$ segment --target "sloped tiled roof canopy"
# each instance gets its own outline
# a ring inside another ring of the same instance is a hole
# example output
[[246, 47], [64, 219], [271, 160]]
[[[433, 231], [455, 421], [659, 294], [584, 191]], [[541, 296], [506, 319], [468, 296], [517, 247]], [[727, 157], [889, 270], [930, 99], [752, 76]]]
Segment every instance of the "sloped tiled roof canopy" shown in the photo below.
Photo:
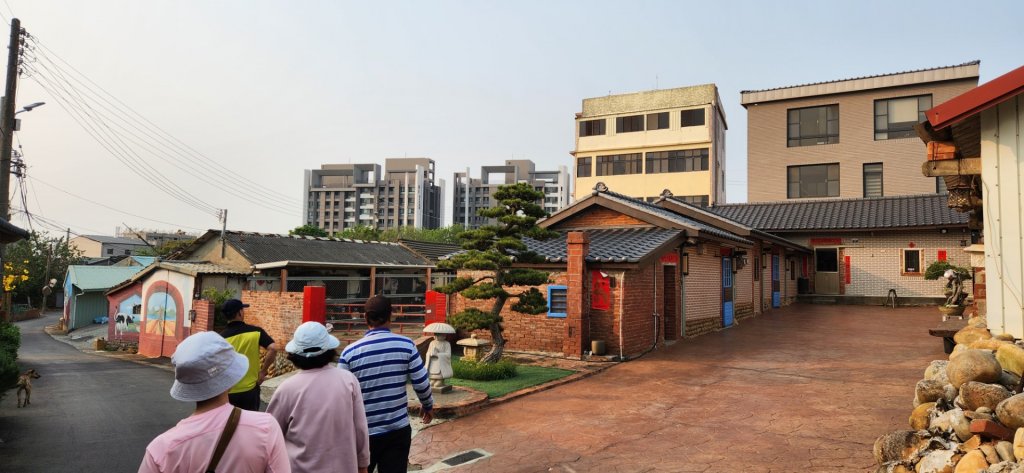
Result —
[[839, 230], [905, 229], [926, 227], [963, 226], [967, 225], [968, 215], [948, 208], [946, 195], [938, 194], [868, 198], [737, 204], [730, 204], [708, 207], [707, 210], [751, 227], [770, 232], [794, 231]]
[[329, 238], [306, 237], [238, 232], [227, 232], [225, 237], [228, 243], [246, 258], [252, 265], [263, 268], [291, 266], [340, 266], [363, 267], [433, 267], [432, 262], [398, 243], [378, 242]]
[[[589, 240], [589, 250], [586, 259], [587, 263], [637, 263], [684, 234], [682, 230], [651, 227], [633, 227], [631, 228], [614, 228], [589, 230], [585, 232]], [[542, 241], [524, 238], [524, 242], [530, 250], [540, 254], [549, 262], [567, 263], [567, 232], [560, 232], [560, 237]]]

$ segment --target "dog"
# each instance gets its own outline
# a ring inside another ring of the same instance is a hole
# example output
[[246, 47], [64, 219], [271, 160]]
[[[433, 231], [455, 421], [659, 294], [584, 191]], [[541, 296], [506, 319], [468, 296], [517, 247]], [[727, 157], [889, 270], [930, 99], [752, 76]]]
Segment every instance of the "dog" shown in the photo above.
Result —
[[[30, 403], [30, 399], [32, 391], [32, 384], [31, 380], [40, 378], [40, 376], [35, 369], [30, 369], [19, 376], [17, 383], [17, 399], [18, 403], [17, 407], [27, 407]], [[24, 392], [24, 401], [21, 399]]]

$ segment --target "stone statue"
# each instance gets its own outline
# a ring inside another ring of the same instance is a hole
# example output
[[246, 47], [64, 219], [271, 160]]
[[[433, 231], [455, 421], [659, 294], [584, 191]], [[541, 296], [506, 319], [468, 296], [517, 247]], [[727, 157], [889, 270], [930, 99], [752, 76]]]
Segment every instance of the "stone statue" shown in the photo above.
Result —
[[447, 385], [445, 380], [453, 376], [453, 372], [451, 364], [451, 346], [447, 339], [447, 335], [442, 333], [434, 333], [434, 339], [428, 347], [425, 358], [432, 389], [436, 392], [444, 393], [450, 391], [452, 387]]

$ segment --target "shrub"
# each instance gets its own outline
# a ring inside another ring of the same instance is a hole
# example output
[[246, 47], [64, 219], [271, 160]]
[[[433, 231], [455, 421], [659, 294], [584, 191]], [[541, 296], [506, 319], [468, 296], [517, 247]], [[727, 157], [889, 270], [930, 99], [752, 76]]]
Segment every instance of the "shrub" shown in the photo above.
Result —
[[453, 359], [452, 364], [454, 377], [462, 379], [482, 381], [488, 381], [513, 378], [517, 373], [517, 367], [515, 363], [509, 360], [501, 360], [495, 363], [481, 363], [459, 359]]
[[2, 392], [8, 387], [12, 386], [15, 382], [19, 373], [16, 361], [17, 357], [17, 353], [20, 346], [20, 330], [18, 326], [4, 322], [0, 322], [0, 392]]
[[960, 276], [962, 280], [971, 280], [971, 271], [967, 268], [955, 266], [946, 261], [935, 261], [928, 266], [925, 271], [924, 276], [925, 280], [936, 280], [943, 277], [946, 270], [951, 269], [955, 270]]

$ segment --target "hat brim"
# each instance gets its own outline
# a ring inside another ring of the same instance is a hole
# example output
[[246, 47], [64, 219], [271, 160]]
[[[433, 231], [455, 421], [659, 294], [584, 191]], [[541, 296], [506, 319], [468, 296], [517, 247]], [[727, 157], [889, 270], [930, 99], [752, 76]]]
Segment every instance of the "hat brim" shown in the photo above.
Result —
[[305, 348], [299, 347], [295, 339], [288, 342], [285, 347], [285, 351], [291, 354], [306, 357], [313, 357], [325, 353], [326, 351], [335, 349], [340, 346], [340, 342], [336, 337], [328, 335], [326, 338], [325, 345], [320, 347], [321, 350], [314, 352], [304, 352]]
[[196, 402], [213, 398], [232, 388], [244, 377], [248, 370], [249, 364], [247, 357], [237, 353], [232, 353], [235, 357], [230, 366], [217, 376], [202, 383], [188, 384], [175, 380], [170, 390], [171, 397], [179, 401]]

